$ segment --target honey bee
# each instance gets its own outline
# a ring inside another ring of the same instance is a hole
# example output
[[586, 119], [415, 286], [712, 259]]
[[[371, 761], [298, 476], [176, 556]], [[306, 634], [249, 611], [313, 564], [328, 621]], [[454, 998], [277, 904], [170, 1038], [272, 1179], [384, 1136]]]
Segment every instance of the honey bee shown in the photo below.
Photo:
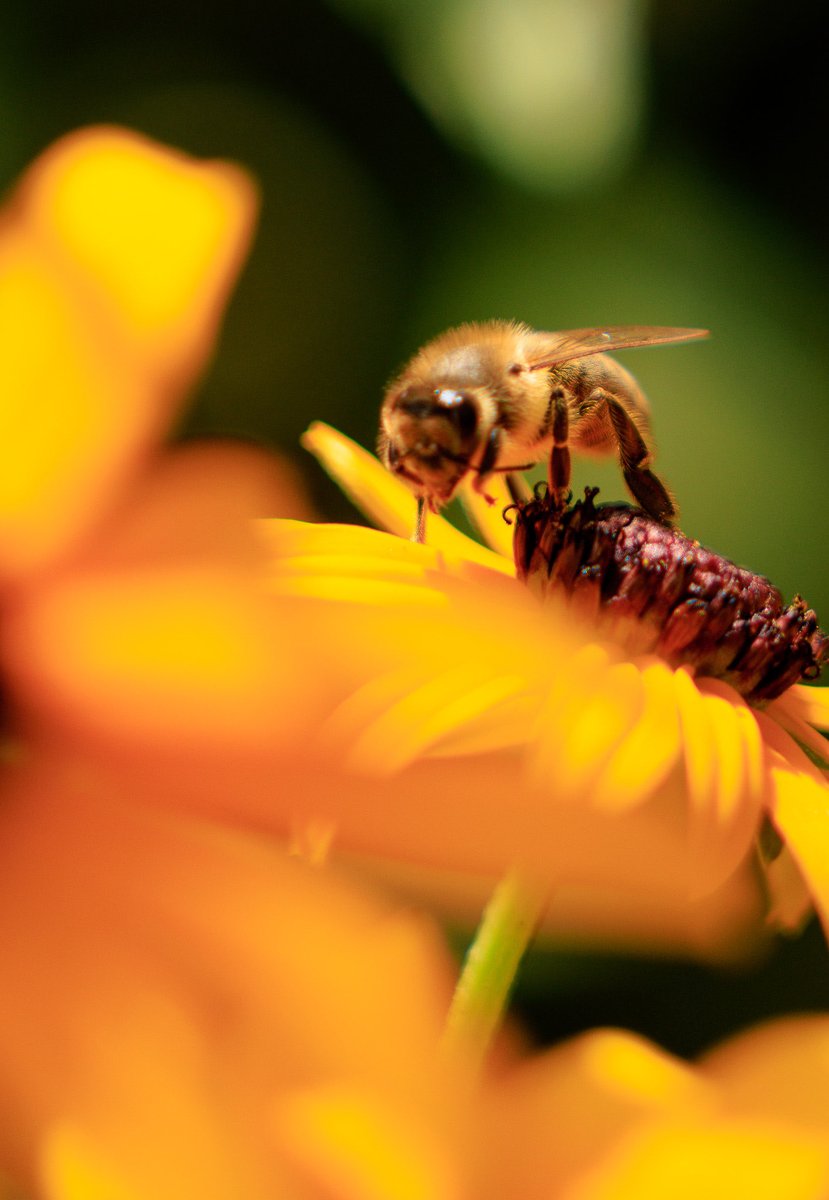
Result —
[[548, 457], [549, 490], [554, 503], [565, 505], [570, 483], [570, 449], [600, 455], [617, 452], [625, 482], [636, 503], [653, 518], [669, 524], [677, 515], [671, 493], [650, 468], [652, 453], [648, 402], [632, 375], [604, 351], [684, 341], [707, 336], [707, 330], [639, 325], [589, 328], [562, 332], [540, 332], [518, 322], [492, 321], [466, 324], [445, 332], [422, 348], [387, 388], [381, 410], [379, 455], [387, 467], [406, 482], [418, 499], [417, 539], [422, 540], [426, 510], [436, 512], [451, 500], [465, 475], [475, 472], [474, 488], [485, 495], [486, 479], [494, 472], [520, 472]]

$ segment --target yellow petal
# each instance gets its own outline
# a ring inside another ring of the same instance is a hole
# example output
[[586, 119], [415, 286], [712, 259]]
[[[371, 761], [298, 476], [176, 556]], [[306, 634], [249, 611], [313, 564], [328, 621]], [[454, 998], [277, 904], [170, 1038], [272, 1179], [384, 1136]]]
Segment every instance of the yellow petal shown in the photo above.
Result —
[[179, 567], [186, 563], [217, 564], [229, 570], [256, 567], [257, 573], [268, 565], [268, 555], [257, 533], [255, 519], [265, 512], [288, 512], [304, 504], [289, 473], [275, 456], [251, 445], [223, 439], [200, 439], [167, 448], [145, 471], [126, 502], [111, 516], [93, 542], [74, 558], [70, 569], [123, 570], [169, 563]]
[[526, 1200], [541, 1200], [570, 1194], [567, 1185], [583, 1178], [627, 1132], [649, 1118], [680, 1111], [705, 1111], [712, 1103], [713, 1091], [690, 1067], [641, 1038], [625, 1032], [609, 1029], [588, 1032], [527, 1062], [493, 1088], [484, 1115], [485, 1124], [477, 1146], [482, 1178], [478, 1194], [489, 1200], [514, 1196]]
[[106, 1153], [82, 1130], [66, 1122], [48, 1132], [41, 1153], [40, 1171], [47, 1200], [143, 1200], [143, 1187], [130, 1179], [115, 1165], [106, 1161]]
[[772, 821], [792, 854], [808, 886], [825, 928], [829, 931], [829, 783], [776, 724], [762, 713], [758, 713], [758, 718], [768, 750], [771, 791], [769, 810]]
[[499, 676], [483, 671], [478, 679], [472, 664], [466, 664], [442, 672], [416, 684], [410, 675], [374, 680], [368, 685], [371, 719], [366, 723], [366, 702], [369, 697], [364, 690], [334, 716], [340, 729], [339, 738], [348, 742], [347, 765], [353, 771], [380, 776], [389, 776], [402, 769], [429, 750], [434, 743], [463, 729], [504, 702], [521, 695], [526, 690], [526, 680], [520, 675]]
[[582, 1179], [560, 1192], [561, 1200], [664, 1200], [668, 1196], [673, 1200], [732, 1200], [736, 1196], [750, 1196], [754, 1200], [823, 1200], [829, 1183], [829, 1154], [817, 1139], [775, 1124], [716, 1121], [684, 1121], [680, 1118], [621, 1140], [620, 1145]]
[[[492, 703], [500, 705], [517, 690], [511, 683], [504, 692], [499, 682], [517, 675], [537, 683], [550, 673], [545, 664], [563, 658], [573, 634], [561, 629], [554, 613], [542, 610], [518, 581], [475, 564], [448, 564], [442, 552], [373, 530], [344, 526], [319, 526], [277, 521], [258, 525], [270, 557], [270, 590], [274, 596], [317, 601], [302, 607], [298, 619], [308, 621], [310, 655], [320, 659], [318, 674], [346, 673], [351, 681], [344, 687], [344, 697], [359, 692], [371, 700], [372, 721], [382, 715], [382, 704], [395, 705], [404, 698], [406, 687], [418, 688], [432, 677], [446, 679], [437, 688], [435, 703], [443, 709], [461, 695], [470, 695], [495, 680]], [[489, 717], [482, 693], [463, 719], [448, 719], [442, 734], [431, 735], [422, 742], [424, 747]], [[357, 700], [354, 730], [368, 719], [368, 710]], [[371, 679], [380, 679], [377, 692], [371, 690]], [[349, 721], [335, 723], [345, 732]]]
[[429, 749], [432, 757], [448, 757], [478, 754], [523, 746], [531, 740], [540, 698], [524, 688], [519, 691], [505, 690], [501, 696], [493, 699], [478, 712], [474, 721], [469, 721], [445, 734]]
[[[367, 514], [376, 524], [401, 537], [410, 538], [414, 532], [416, 504], [411, 492], [382, 466], [377, 459], [342, 434], [321, 422], [314, 422], [303, 437], [303, 445], [312, 452], [359, 509]], [[483, 547], [457, 530], [441, 517], [429, 514], [426, 538], [429, 545], [454, 557], [482, 564], [505, 574], [514, 574], [513, 561]]]
[[680, 752], [680, 733], [673, 674], [663, 662], [652, 662], [640, 667], [644, 696], [644, 704], [638, 720], [616, 748], [592, 785], [590, 797], [592, 803], [609, 811], [619, 811], [643, 802], [662, 784], [676, 763]]
[[685, 769], [689, 800], [694, 817], [700, 827], [717, 809], [717, 751], [709, 708], [691, 676], [685, 668], [678, 668], [675, 679], [676, 691], [683, 738]]
[[807, 883], [797, 866], [794, 857], [788, 847], [784, 845], [771, 861], [764, 864], [764, 876], [768, 897], [768, 907], [767, 922], [772, 929], [791, 935], [800, 934], [815, 912]]
[[296, 637], [287, 636], [288, 615], [282, 618], [262, 592], [263, 549], [251, 526], [250, 515], [281, 504], [286, 490], [272, 462], [258, 450], [220, 443], [190, 445], [165, 454], [106, 528], [69, 567], [7, 602], [7, 617], [0, 634], [8, 680], [19, 705], [36, 721], [106, 739], [113, 746], [155, 741], [155, 748], [256, 747], [271, 755], [296, 714], [301, 714], [311, 681]]
[[539, 719], [530, 776], [537, 784], [545, 781], [553, 798], [582, 803], [605, 765], [640, 719], [645, 704], [645, 693], [641, 673], [633, 663], [619, 663], [607, 666], [607, 653], [599, 646], [589, 646], [569, 662], [557, 664], [557, 677], [550, 691]]
[[747, 799], [750, 807], [757, 813], [766, 798], [767, 786], [762, 736], [752, 709], [742, 701], [734, 706], [743, 749]]
[[680, 682], [679, 692], [686, 723], [685, 745], [690, 797], [695, 811], [691, 831], [693, 853], [700, 867], [699, 885], [706, 888], [717, 886], [735, 869], [748, 853], [758, 827], [767, 787], [761, 740], [753, 714], [733, 690], [717, 681], [704, 679], [694, 683], [681, 671], [676, 674]]
[[287, 1094], [274, 1108], [273, 1126], [281, 1154], [293, 1167], [305, 1193], [335, 1197], [339, 1200], [454, 1200], [459, 1195], [456, 1172], [444, 1147], [409, 1113], [396, 1113], [382, 1095], [373, 1095], [342, 1083]]
[[249, 583], [212, 567], [189, 567], [80, 574], [44, 589], [10, 616], [4, 631], [8, 660], [17, 683], [18, 701], [42, 724], [48, 722], [79, 735], [101, 738], [115, 747], [151, 743], [158, 754], [165, 748], [187, 752], [225, 749], [273, 751], [277, 746], [287, 746], [308, 723], [303, 704], [307, 676], [298, 645], [281, 636], [277, 617]]
[[802, 685], [796, 685], [791, 688], [780, 698], [789, 708], [804, 720], [820, 729], [829, 730], [829, 688], [825, 687], [821, 688]]
[[239, 168], [226, 163], [201, 163], [126, 130], [104, 127], [85, 130], [61, 140], [44, 155], [26, 186], [31, 226], [47, 252], [116, 314], [121, 331], [138, 344], [139, 353], [152, 368], [178, 376], [194, 354], [200, 364], [215, 331], [229, 283], [234, 279], [247, 247], [255, 204], [252, 182]]
[[98, 519], [115, 493], [126, 484], [208, 356], [223, 303], [246, 246], [254, 208], [251, 186], [239, 172], [217, 165], [201, 166], [128, 133], [111, 130], [82, 132], [63, 140], [37, 162], [23, 182], [0, 233], [0, 390], [5, 397], [0, 459], [0, 575], [18, 575], [61, 553]]
[[382, 606], [393, 604], [443, 606], [446, 597], [430, 578], [441, 565], [440, 555], [433, 547], [418, 545], [383, 532], [356, 526], [322, 525], [277, 520], [257, 522], [264, 542], [271, 551], [271, 586], [276, 594]]
[[716, 759], [717, 763], [715, 809], [713, 815], [718, 824], [725, 825], [733, 818], [744, 798], [746, 786], [745, 763], [740, 730], [732, 700], [709, 690], [712, 685], [710, 680], [702, 680], [699, 685], [709, 714], [716, 747]]
[[0, 855], [0, 940], [11, 985], [0, 991], [0, 1066], [4, 1083], [3, 1161], [33, 1164], [47, 1132], [47, 1173], [55, 1200], [81, 1200], [85, 1183], [109, 1196], [176, 1200], [192, 1195], [213, 1200], [289, 1197], [267, 1122], [279, 1097], [338, 1081], [359, 1095], [378, 1096], [376, 1130], [383, 1134], [382, 1111], [390, 1113], [390, 1138], [416, 1154], [440, 1125], [447, 1080], [432, 1068], [454, 972], [430, 927], [324, 875], [290, 862], [268, 840], [152, 806], [152, 787], [138, 788], [138, 803], [102, 786], [96, 761], [45, 760], [35, 758], [4, 776], [4, 833]]
[[725, 1042], [706, 1055], [700, 1064], [704, 1076], [719, 1086], [729, 1110], [768, 1119], [783, 1119], [804, 1130], [809, 1130], [829, 1138], [829, 1017], [822, 1014], [787, 1017], [767, 1022]]
[[782, 1117], [801, 1128], [829, 1134], [829, 1018], [823, 1014], [794, 1016], [768, 1021], [718, 1046], [703, 1058], [701, 1068], [706, 1078], [714, 1081], [721, 1089], [729, 1108], [765, 1117]]
[[[812, 727], [820, 723], [813, 719], [814, 707], [804, 703], [795, 693], [795, 689], [790, 689], [786, 694], [768, 703], [766, 710], [813, 758], [816, 764], [826, 769], [829, 765], [829, 740]], [[801, 689], [812, 691], [816, 689]]]
[[[707, 703], [712, 704], [715, 690], [727, 707], [717, 705], [714, 727], [721, 744], [720, 762], [725, 765], [731, 752], [735, 753], [734, 791], [724, 788], [717, 807], [718, 820], [725, 826], [743, 825], [747, 829], [753, 829], [766, 798], [767, 786], [763, 743], [753, 710], [725, 683], [709, 679], [705, 684]], [[722, 774], [723, 779], [728, 780], [731, 773], [727, 767]]]

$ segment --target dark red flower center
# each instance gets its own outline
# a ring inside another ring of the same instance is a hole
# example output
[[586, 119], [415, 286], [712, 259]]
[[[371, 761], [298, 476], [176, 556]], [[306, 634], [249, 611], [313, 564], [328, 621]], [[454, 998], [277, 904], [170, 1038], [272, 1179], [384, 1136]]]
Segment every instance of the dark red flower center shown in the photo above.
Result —
[[697, 674], [722, 678], [752, 702], [773, 699], [799, 680], [816, 678], [829, 658], [829, 637], [820, 630], [815, 614], [798, 595], [787, 605], [770, 581], [733, 563], [637, 509], [624, 504], [593, 505], [598, 489], [585, 489], [585, 499], [559, 510], [542, 490], [528, 503], [515, 506], [514, 552], [518, 576], [542, 596], [565, 593], [600, 623], [601, 631], [622, 639], [633, 652], [656, 652], [673, 666], [688, 665]]

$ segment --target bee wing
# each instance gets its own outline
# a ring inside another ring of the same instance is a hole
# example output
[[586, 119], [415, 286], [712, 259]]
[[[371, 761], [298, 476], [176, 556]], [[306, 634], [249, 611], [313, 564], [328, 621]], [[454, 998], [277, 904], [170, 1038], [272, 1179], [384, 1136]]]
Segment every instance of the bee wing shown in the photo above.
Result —
[[533, 371], [549, 368], [563, 362], [607, 351], [686, 341], [707, 337], [709, 332], [703, 329], [639, 325], [626, 325], [580, 329], [548, 334], [549, 342], [540, 352], [540, 356], [532, 358], [526, 366]]

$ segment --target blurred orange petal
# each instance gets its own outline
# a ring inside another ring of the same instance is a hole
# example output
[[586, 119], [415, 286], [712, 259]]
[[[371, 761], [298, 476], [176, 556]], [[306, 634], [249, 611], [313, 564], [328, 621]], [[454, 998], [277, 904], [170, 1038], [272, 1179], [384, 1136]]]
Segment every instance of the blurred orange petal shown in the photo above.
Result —
[[[338, 1081], [382, 1110], [414, 1115], [440, 1163], [448, 1127], [442, 1117], [451, 1087], [432, 1067], [449, 993], [452, 972], [430, 928], [292, 862], [262, 840], [113, 797], [90, 764], [36, 761], [7, 773], [0, 892], [0, 941], [11, 986], [0, 994], [0, 1061], [4, 1082], [0, 1113], [0, 1155], [39, 1195], [32, 1172], [43, 1171], [54, 1196], [81, 1197], [83, 1186], [171, 1200], [191, 1191], [214, 1200], [234, 1195], [256, 1198], [286, 1195], [281, 1157], [267, 1132], [267, 1119], [281, 1098]], [[394, 1131], [377, 1127], [396, 1155]]]
[[167, 564], [178, 567], [185, 563], [211, 563], [233, 569], [266, 569], [270, 561], [253, 522], [265, 515], [303, 513], [307, 520], [310, 504], [290, 467], [272, 454], [250, 444], [222, 439], [200, 439], [169, 447], [154, 457], [147, 469], [118, 505], [106, 516], [96, 537], [72, 559], [71, 571], [90, 569], [114, 571]]
[[360, 527], [332, 525], [314, 525], [279, 520], [259, 522], [259, 528], [263, 541], [272, 551], [271, 582], [276, 594], [381, 606], [400, 604], [445, 606], [445, 594], [441, 588], [430, 586], [429, 574], [437, 569], [440, 560], [432, 547], [414, 545], [387, 534]]
[[819, 688], [800, 685], [795, 685], [780, 699], [790, 711], [797, 714], [802, 720], [820, 729], [829, 730], [829, 688]]
[[[397, 676], [372, 680], [366, 688], [355, 694], [332, 716], [348, 735], [347, 765], [349, 769], [388, 778], [428, 751], [434, 744], [472, 723], [482, 714], [518, 695], [524, 690], [525, 681], [519, 674], [494, 677], [488, 672], [481, 672], [478, 679], [468, 663], [418, 680]], [[342, 744], [346, 739], [341, 732], [337, 738]]]
[[294, 500], [274, 465], [259, 451], [234, 445], [193, 445], [170, 453], [143, 479], [143, 485], [107, 522], [98, 538], [63, 572], [53, 572], [37, 587], [15, 597], [9, 604], [1, 644], [16, 703], [30, 722], [108, 740], [112, 746], [150, 744], [158, 754], [165, 748], [214, 754], [222, 749], [253, 750], [272, 756], [312, 722], [306, 704], [317, 691], [296, 639], [287, 635], [291, 616], [282, 619], [262, 590], [263, 549], [249, 518]]
[[97, 127], [70, 134], [43, 154], [22, 187], [30, 227], [49, 257], [75, 279], [82, 297], [88, 290], [92, 304], [102, 304], [126, 341], [133, 343], [145, 369], [180, 387], [202, 364], [214, 341], [225, 299], [246, 254], [257, 200], [251, 178], [234, 164], [198, 161], [129, 131], [112, 127]]
[[829, 931], [829, 789], [821, 774], [775, 724], [763, 714], [757, 714], [767, 744], [771, 793], [769, 800], [769, 817], [789, 849], [808, 886], [825, 930]]
[[829, 740], [818, 731], [822, 726], [824, 718], [815, 704], [803, 704], [797, 693], [798, 689], [792, 689], [767, 705], [767, 711], [782, 728], [788, 732], [809, 755], [815, 763], [825, 769], [829, 768]]
[[593, 1030], [498, 1076], [485, 1096], [483, 1135], [477, 1143], [479, 1178], [476, 1196], [495, 1199], [511, 1194], [529, 1200], [565, 1197], [569, 1200], [638, 1200], [642, 1198], [762, 1196], [774, 1200], [823, 1200], [829, 1181], [829, 1106], [829, 1038], [825, 1016], [785, 1018], [733, 1038], [704, 1057], [698, 1066], [685, 1064], [633, 1034], [615, 1030]]
[[0, 471], [0, 575], [17, 576], [64, 552], [99, 516], [156, 439], [207, 358], [226, 296], [247, 247], [255, 204], [251, 185], [238, 170], [215, 164], [201, 165], [122, 130], [87, 130], [61, 140], [35, 164], [8, 205], [0, 233], [0, 389], [15, 402], [7, 404]]
[[615, 811], [640, 803], [658, 789], [678, 761], [681, 750], [680, 734], [673, 672], [662, 662], [644, 662], [640, 668], [644, 697], [644, 705], [638, 722], [618, 744], [592, 786], [591, 801], [599, 807]]
[[673, 1200], [730, 1200], [739, 1195], [758, 1200], [824, 1200], [829, 1183], [829, 1151], [816, 1139], [773, 1123], [749, 1125], [743, 1122], [678, 1120], [631, 1133], [600, 1165], [560, 1192], [561, 1200], [663, 1200], [667, 1195]]
[[480, 1196], [494, 1200], [514, 1195], [524, 1200], [541, 1200], [568, 1194], [567, 1182], [583, 1179], [629, 1129], [636, 1129], [638, 1122], [679, 1110], [706, 1111], [713, 1101], [712, 1090], [691, 1068], [643, 1039], [620, 1030], [600, 1029], [579, 1036], [525, 1063], [499, 1081], [499, 1089], [492, 1088], [484, 1115], [484, 1133], [478, 1148], [484, 1175], [480, 1183]]
[[727, 1106], [734, 1111], [753, 1114], [766, 1119], [784, 1119], [801, 1128], [821, 1133], [829, 1139], [829, 1016], [819, 1014], [780, 1018], [743, 1033], [717, 1047], [703, 1058], [701, 1068], [706, 1078], [714, 1081], [723, 1092]]
[[273, 1117], [275, 1134], [282, 1156], [292, 1165], [303, 1186], [313, 1188], [313, 1194], [343, 1200], [457, 1200], [459, 1193], [458, 1167], [425, 1126], [422, 1114], [394, 1111], [385, 1097], [363, 1093], [342, 1083], [287, 1094], [275, 1107]]
[[768, 907], [767, 922], [771, 928], [790, 935], [800, 934], [813, 915], [814, 908], [807, 882], [798, 867], [791, 851], [786, 845], [764, 865], [765, 884], [768, 895]]
[[[608, 663], [604, 648], [588, 646], [570, 662], [560, 664], [539, 718], [536, 743], [533, 748], [532, 774], [537, 781], [546, 780], [552, 798], [581, 802], [595, 783], [603, 766], [640, 719], [644, 706], [644, 690], [641, 675], [632, 663]], [[567, 721], [562, 721], [562, 713], [567, 713]]]
[[50, 588], [10, 620], [7, 637], [22, 650], [15, 665], [19, 703], [30, 697], [31, 713], [76, 733], [96, 733], [118, 742], [148, 741], [160, 752], [168, 745], [191, 751], [201, 745], [208, 753], [220, 746], [244, 749], [285, 746], [307, 722], [303, 708], [305, 673], [298, 648], [282, 638], [272, 610], [244, 583], [218, 570], [185, 568], [74, 577]]

